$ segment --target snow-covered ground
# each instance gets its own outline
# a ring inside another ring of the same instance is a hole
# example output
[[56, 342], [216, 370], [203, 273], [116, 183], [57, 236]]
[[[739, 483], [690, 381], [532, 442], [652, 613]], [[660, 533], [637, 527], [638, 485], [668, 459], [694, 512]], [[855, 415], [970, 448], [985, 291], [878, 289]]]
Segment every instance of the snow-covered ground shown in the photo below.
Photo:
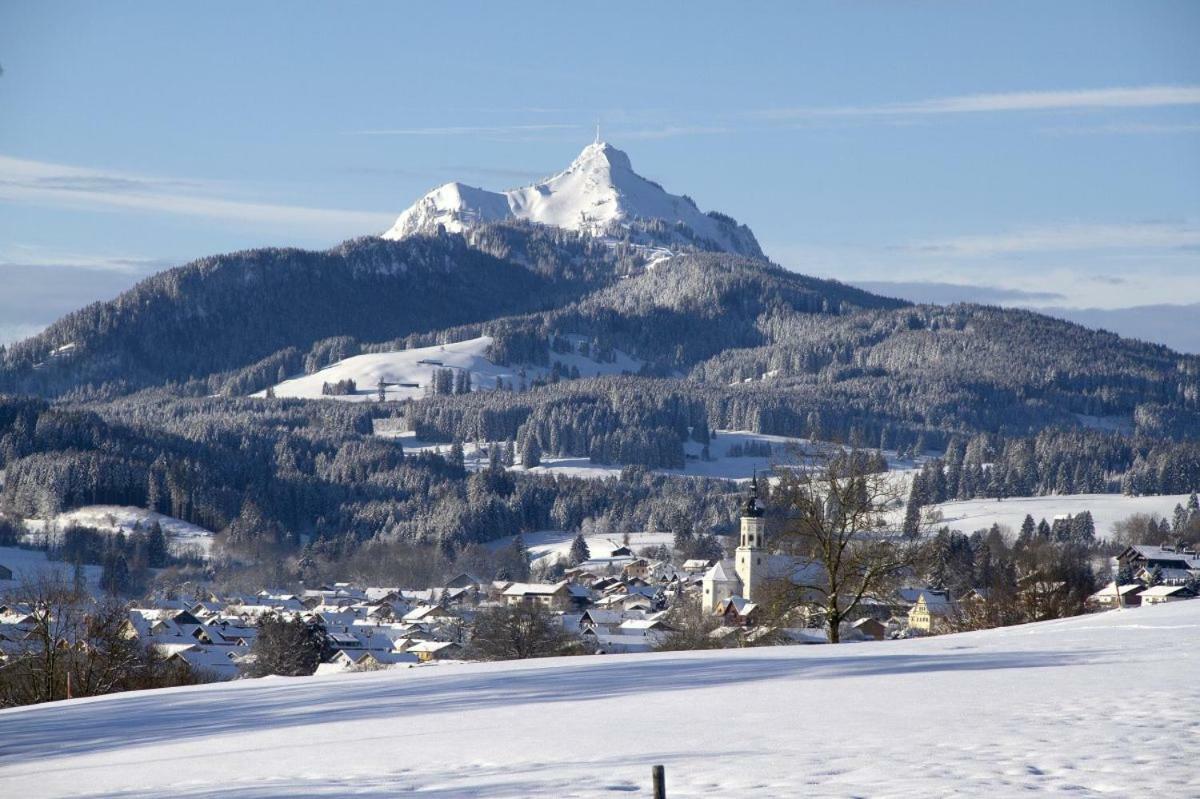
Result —
[[29, 519], [24, 523], [36, 541], [44, 533], [54, 534], [73, 524], [113, 533], [122, 530], [128, 535], [139, 523], [143, 529], [148, 529], [156, 521], [160, 524], [167, 536], [170, 549], [175, 554], [197, 553], [207, 557], [213, 538], [213, 532], [182, 520], [145, 509], [131, 506], [95, 505], [66, 511], [49, 520]]
[[[743, 431], [717, 430], [711, 440], [708, 460], [702, 459], [702, 445], [691, 440], [684, 445], [686, 457], [684, 469], [654, 469], [654, 473], [671, 476], [740, 480], [748, 480], [756, 473], [761, 476], [768, 475], [777, 467], [797, 466], [813, 453], [813, 444], [808, 439], [796, 438]], [[541, 464], [528, 472], [600, 479], [619, 476], [623, 466], [592, 463], [587, 457], [557, 457], [542, 455]], [[445, 454], [450, 448], [449, 444], [428, 442], [417, 439], [413, 433], [388, 431], [378, 435], [399, 441], [406, 452], [435, 451]], [[503, 446], [505, 442], [466, 442], [463, 446], [467, 469], [482, 468], [488, 464], [487, 446]], [[907, 479], [923, 460], [902, 459], [892, 450], [884, 453], [892, 470]], [[730, 455], [739, 448], [744, 453], [747, 447], [770, 445], [771, 455]], [[514, 470], [523, 471], [523, 467], [516, 465]]]
[[1200, 796], [1200, 724], [1194, 709], [1200, 698], [1200, 600], [989, 631], [917, 640], [457, 665], [327, 677], [247, 681], [63, 702], [0, 712], [0, 782], [7, 795], [26, 797], [396, 797], [595, 797], [649, 794], [651, 764], [665, 764], [669, 797], [887, 797], [1071, 795], [1081, 797]]
[[[549, 558], [567, 558], [576, 533], [561, 531], [539, 531], [521, 536], [533, 563]], [[662, 545], [670, 547], [673, 541], [673, 534], [668, 532], [635, 532], [628, 535], [628, 546], [635, 552], [648, 547]], [[614, 546], [618, 547], [624, 545], [624, 534], [595, 534], [584, 536], [593, 557], [606, 557]], [[497, 549], [502, 548], [512, 542], [511, 536], [489, 542], [488, 546]]]
[[1025, 516], [1032, 515], [1035, 521], [1045, 519], [1052, 522], [1056, 516], [1091, 511], [1098, 537], [1110, 537], [1114, 523], [1136, 514], [1156, 514], [1160, 517], [1170, 519], [1177, 504], [1187, 504], [1188, 495], [1164, 495], [1132, 497], [1115, 494], [1081, 494], [1038, 497], [1020, 497], [1001, 500], [979, 499], [942, 503], [934, 506], [941, 514], [945, 525], [968, 534], [976, 530], [988, 528], [994, 523], [1009, 527], [1014, 533], [1018, 531]]
[[[13, 581], [0, 580], [0, 599], [8, 591], [16, 588], [26, 581], [33, 581], [42, 575], [51, 572], [59, 573], [67, 580], [73, 579], [75, 567], [71, 564], [48, 560], [46, 552], [41, 550], [31, 550], [12, 547], [0, 547], [0, 565], [7, 567], [13, 572]], [[82, 565], [85, 581], [91, 590], [98, 591], [102, 567], [94, 565]]]
[[[349, 379], [355, 381], [357, 393], [323, 398], [349, 401], [377, 401], [379, 380], [385, 381], [385, 398], [390, 401], [424, 397], [435, 370], [442, 368], [469, 371], [473, 390], [494, 390], [501, 379], [506, 386], [518, 387], [522, 379], [520, 373], [524, 371], [526, 384], [541, 375], [549, 373], [548, 369], [533, 366], [515, 367], [499, 366], [485, 357], [493, 338], [484, 336], [453, 343], [382, 353], [369, 353], [343, 359], [315, 373], [296, 377], [274, 386], [275, 396], [281, 397], [323, 399], [322, 386]], [[551, 353], [551, 363], [559, 360], [568, 370], [574, 366], [583, 377], [637, 372], [643, 364], [618, 350], [615, 361], [602, 363], [577, 353]], [[577, 347], [583, 336], [565, 336]], [[253, 396], [264, 397], [265, 391]]]

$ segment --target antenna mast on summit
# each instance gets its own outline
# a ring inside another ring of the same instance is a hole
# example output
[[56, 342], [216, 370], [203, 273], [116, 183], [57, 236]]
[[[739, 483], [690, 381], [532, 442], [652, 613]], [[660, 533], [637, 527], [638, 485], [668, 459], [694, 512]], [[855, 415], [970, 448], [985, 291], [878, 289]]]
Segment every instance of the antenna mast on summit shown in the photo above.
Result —
[[598, 118], [596, 122], [594, 144], [599, 144], [601, 140], [600, 135], [600, 122]]

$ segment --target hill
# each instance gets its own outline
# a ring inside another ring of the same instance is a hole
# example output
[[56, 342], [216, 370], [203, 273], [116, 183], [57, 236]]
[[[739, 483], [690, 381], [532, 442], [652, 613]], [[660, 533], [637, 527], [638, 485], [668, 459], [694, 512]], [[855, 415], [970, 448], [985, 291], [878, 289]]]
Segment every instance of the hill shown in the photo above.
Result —
[[1010, 796], [1035, 794], [1188, 796], [1200, 793], [1200, 779], [1189, 765], [1200, 752], [1192, 707], [1199, 698], [1192, 655], [1200, 645], [1200, 602], [1180, 603], [916, 641], [610, 656], [429, 667], [357, 675], [264, 680], [117, 695], [1, 711], [0, 782], [18, 796], [255, 797], [395, 796], [404, 792], [447, 797], [598, 797], [627, 792], [648, 795], [650, 764], [666, 764], [669, 796]]

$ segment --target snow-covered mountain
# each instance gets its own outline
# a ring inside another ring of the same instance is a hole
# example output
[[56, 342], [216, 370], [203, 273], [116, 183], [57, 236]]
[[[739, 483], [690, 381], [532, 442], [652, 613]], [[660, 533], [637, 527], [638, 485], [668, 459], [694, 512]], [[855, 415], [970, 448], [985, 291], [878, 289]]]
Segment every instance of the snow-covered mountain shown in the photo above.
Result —
[[392, 228], [382, 235], [386, 239], [400, 239], [417, 234], [437, 233], [439, 226], [450, 232], [458, 232], [475, 225], [514, 219], [602, 236], [622, 238], [669, 247], [692, 247], [762, 257], [762, 252], [751, 230], [720, 213], [703, 213], [689, 197], [670, 194], [659, 185], [635, 173], [627, 154], [604, 142], [597, 141], [587, 146], [567, 169], [537, 184], [498, 193], [452, 181], [432, 191], [401, 214]]

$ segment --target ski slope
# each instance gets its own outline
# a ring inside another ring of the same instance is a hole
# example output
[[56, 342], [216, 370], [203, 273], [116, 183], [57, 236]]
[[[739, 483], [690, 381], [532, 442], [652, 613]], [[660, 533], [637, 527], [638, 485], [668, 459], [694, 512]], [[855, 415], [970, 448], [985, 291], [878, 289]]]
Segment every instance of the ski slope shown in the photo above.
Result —
[[1136, 514], [1153, 514], [1171, 520], [1176, 504], [1187, 504], [1188, 495], [1159, 495], [1132, 497], [1118, 494], [1080, 494], [1037, 497], [1018, 497], [1001, 500], [991, 499], [977, 499], [942, 503], [934, 506], [942, 515], [943, 524], [968, 534], [977, 530], [990, 528], [994, 522], [1007, 527], [1014, 533], [1018, 532], [1026, 514], [1032, 515], [1035, 521], [1044, 519], [1051, 523], [1057, 516], [1091, 511], [1095, 525], [1097, 537], [1111, 537], [1114, 524]]
[[[487, 351], [492, 342], [492, 337], [484, 336], [454, 343], [383, 353], [367, 353], [343, 359], [315, 373], [292, 378], [273, 386], [275, 396], [281, 398], [335, 399], [345, 401], [378, 401], [379, 380], [385, 381], [386, 400], [418, 399], [425, 396], [435, 370], [442, 368], [468, 371], [473, 390], [494, 390], [500, 382], [515, 388], [551, 371], [537, 366], [510, 367], [497, 365], [487, 358]], [[582, 377], [628, 373], [636, 373], [642, 366], [641, 362], [617, 350], [615, 361], [602, 363], [576, 353], [550, 353], [551, 363], [558, 360], [568, 369], [576, 367]], [[348, 395], [323, 396], [322, 385], [347, 380], [355, 380], [358, 392]], [[575, 346], [586, 337], [566, 336]], [[252, 396], [265, 397], [264, 391]]]
[[328, 677], [250, 681], [113, 696], [0, 711], [0, 782], [7, 795], [25, 797], [394, 797], [403, 795], [471, 798], [648, 796], [651, 764], [665, 764], [669, 797], [1007, 797], [1037, 795], [1186, 797], [1200, 795], [1200, 726], [1194, 709], [1200, 697], [1200, 600], [1017, 627], [919, 640], [455, 665]]

